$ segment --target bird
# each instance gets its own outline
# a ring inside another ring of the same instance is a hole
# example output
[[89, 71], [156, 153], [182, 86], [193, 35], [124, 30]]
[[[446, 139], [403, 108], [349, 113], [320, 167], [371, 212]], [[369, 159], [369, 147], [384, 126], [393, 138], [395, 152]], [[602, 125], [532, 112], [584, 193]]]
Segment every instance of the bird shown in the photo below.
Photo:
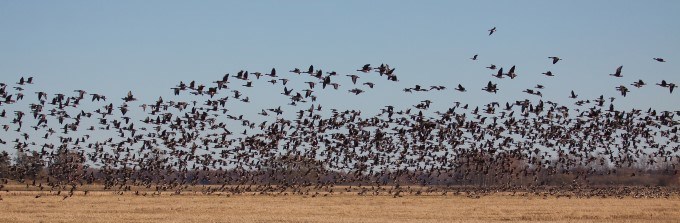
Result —
[[476, 54], [471, 58], [469, 59], [473, 60], [477, 60], [478, 56], [478, 54]]
[[575, 99], [579, 96], [575, 94], [573, 90], [572, 90], [569, 98]]
[[370, 65], [371, 64], [366, 64], [360, 69], [356, 71], [360, 71], [366, 73], [370, 72], [372, 69]]
[[444, 90], [447, 88], [444, 86], [438, 85], [440, 86], [430, 86], [430, 89], [428, 90], [436, 90], [441, 91], [439, 90]]
[[661, 83], [657, 83], [656, 85], [663, 87], [668, 87], [669, 85], [667, 81], [666, 80], [662, 80]]
[[496, 27], [494, 27], [488, 30], [489, 32], [488, 36], [489, 34], [489, 36], [493, 34], [496, 30]]
[[490, 80], [487, 84], [482, 90], [489, 92], [493, 92], [494, 94], [498, 92], [497, 84], [493, 84]]
[[351, 75], [345, 75], [349, 77], [350, 77], [354, 85], [355, 83], [356, 85], [357, 78], [358, 80], [359, 76], [353, 74]]
[[503, 68], [500, 68], [495, 75], [493, 73], [492, 76], [493, 76], [500, 79], [504, 78]]
[[616, 87], [616, 90], [620, 92], [623, 97], [626, 97], [627, 93], [627, 92], [631, 92], [624, 86], [623, 85]]
[[308, 84], [310, 89], [313, 89], [315, 86], [316, 82], [306, 81], [308, 82], [303, 82], [307, 84]]
[[129, 91], [126, 97], [125, 97], [121, 99], [125, 101], [126, 102], [135, 101], [138, 99], [134, 98], [134, 97], [131, 91]]
[[525, 89], [527, 90], [522, 91], [529, 94], [538, 96], [542, 97], [542, 93], [539, 91], [535, 91], [532, 89]]
[[653, 60], [660, 62], [667, 62], [662, 58], [653, 58]]
[[554, 76], [552, 72], [550, 71], [546, 71], [548, 72], [541, 73], [547, 76], [551, 76], [550, 77]]
[[672, 95], [673, 90], [678, 86], [674, 83], [670, 83], [668, 86], [670, 94], [671, 93]]
[[454, 89], [461, 92], [466, 92], [466, 89], [460, 84], [458, 84], [457, 88]]
[[314, 75], [314, 66], [312, 65], [311, 64], [306, 72], [304, 72], [304, 73], [312, 75], [313, 73]]
[[363, 90], [356, 88], [349, 90], [349, 92], [354, 93], [356, 95], [357, 95], [364, 92]]
[[621, 74], [622, 66], [619, 66], [616, 70], [616, 72], [612, 74], [608, 74], [615, 77], [624, 77]]
[[45, 99], [43, 100], [47, 100], [47, 93], [43, 92], [36, 92], [34, 93], [38, 94], [38, 99], [39, 101]]
[[562, 60], [561, 58], [554, 56], [550, 57], [547, 58], [552, 59], [552, 64], [556, 64], [558, 61]]
[[506, 75], [512, 79], [513, 79], [518, 76], [517, 75], [515, 72], [515, 65], [513, 65], [510, 69]]
[[642, 80], [641, 79], [639, 80], [638, 81], [633, 83], [634, 84], [630, 84], [638, 88], [642, 87], [647, 84]]
[[411, 90], [418, 91], [428, 91], [428, 90], [421, 87], [421, 86], [417, 84], [412, 88], [411, 89]]
[[278, 77], [276, 74], [276, 69], [274, 68], [272, 68], [269, 74], [264, 74], [271, 77]]

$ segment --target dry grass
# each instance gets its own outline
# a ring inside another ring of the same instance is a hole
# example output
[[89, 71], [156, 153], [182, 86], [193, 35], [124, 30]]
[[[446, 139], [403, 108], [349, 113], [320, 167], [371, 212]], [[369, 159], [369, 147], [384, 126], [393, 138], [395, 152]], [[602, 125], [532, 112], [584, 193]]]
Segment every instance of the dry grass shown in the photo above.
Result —
[[218, 196], [190, 195], [174, 196], [166, 195], [151, 197], [152, 196], [115, 195], [109, 192], [94, 192], [86, 196], [78, 195], [62, 200], [61, 196], [45, 195], [39, 198], [34, 198], [38, 192], [0, 192], [3, 199], [0, 203], [0, 222], [478, 222], [501, 221], [547, 221], [570, 222], [578, 221], [591, 222], [677, 222], [680, 218], [680, 198], [663, 199], [605, 198], [577, 199], [533, 197], [529, 198], [495, 195], [472, 199], [462, 196], [407, 196], [399, 198], [383, 196], [334, 195], [327, 197], [284, 196]]

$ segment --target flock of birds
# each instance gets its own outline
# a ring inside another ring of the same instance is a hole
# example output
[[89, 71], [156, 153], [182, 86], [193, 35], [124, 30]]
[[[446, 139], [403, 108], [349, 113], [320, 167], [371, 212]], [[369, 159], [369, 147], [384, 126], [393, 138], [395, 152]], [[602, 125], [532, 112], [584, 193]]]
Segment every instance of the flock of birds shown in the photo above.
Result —
[[[367, 64], [359, 67], [354, 74], [342, 75], [333, 71], [327, 73], [310, 65], [306, 71], [296, 68], [282, 74], [273, 67], [269, 73], [245, 71], [225, 75], [212, 83], [182, 82], [171, 88], [173, 95], [191, 100], [169, 100], [159, 97], [157, 101], [139, 102], [131, 91], [121, 98], [122, 103], [116, 106], [105, 95], [81, 90], [53, 93], [37, 91], [33, 97], [27, 93], [34, 82], [32, 77], [22, 78], [14, 84], [0, 83], [0, 121], [3, 133], [0, 137], [0, 149], [16, 155], [15, 164], [1, 174], [0, 189], [11, 180], [68, 198], [80, 186], [100, 183], [107, 189], [147, 196], [147, 187], [156, 195], [168, 191], [177, 195], [192, 187], [200, 187], [203, 193], [255, 194], [327, 196], [335, 193], [384, 194], [397, 197], [406, 194], [459, 193], [466, 188], [466, 195], [475, 196], [493, 191], [526, 191], [544, 187], [545, 193], [582, 196], [668, 196], [675, 192], [656, 187], [642, 189], [618, 187], [600, 188], [588, 187], [589, 180], [597, 176], [635, 177], [644, 174], [644, 168], [653, 167], [660, 174], [677, 178], [680, 161], [678, 127], [680, 111], [616, 110], [613, 96], [607, 100], [604, 96], [575, 102], [575, 108], [542, 99], [542, 84], [523, 92], [541, 97], [504, 103], [492, 102], [480, 107], [458, 102], [441, 111], [429, 111], [432, 101], [424, 100], [411, 107], [384, 106], [376, 115], [367, 116], [360, 110], [325, 109], [317, 99], [317, 92], [346, 89], [347, 94], [369, 93], [376, 83], [360, 81], [367, 75], [379, 75], [387, 84], [399, 81], [394, 68], [386, 64], [375, 67]], [[237, 114], [234, 108], [250, 102], [249, 89], [258, 87], [279, 87], [288, 105], [274, 104], [256, 114]], [[495, 78], [516, 78], [515, 65], [506, 71], [491, 64], [487, 69], [496, 70]], [[409, 93], [446, 90], [446, 86], [416, 86], [403, 89]], [[490, 80], [481, 90], [495, 94], [501, 89]], [[551, 181], [557, 176], [569, 176], [568, 183], [556, 187]], [[678, 85], [664, 80], [655, 84], [672, 92]], [[297, 90], [290, 87], [289, 82], [305, 83], [306, 88]], [[623, 85], [615, 88], [625, 97], [629, 89]], [[647, 85], [643, 80], [630, 84], [637, 88]], [[622, 77], [622, 65], [611, 76]], [[557, 57], [548, 57], [554, 65], [563, 59]], [[467, 92], [459, 83], [454, 91]], [[576, 100], [580, 96], [572, 91], [569, 97]], [[555, 76], [550, 70], [545, 76]], [[496, 32], [495, 26], [488, 34]]]

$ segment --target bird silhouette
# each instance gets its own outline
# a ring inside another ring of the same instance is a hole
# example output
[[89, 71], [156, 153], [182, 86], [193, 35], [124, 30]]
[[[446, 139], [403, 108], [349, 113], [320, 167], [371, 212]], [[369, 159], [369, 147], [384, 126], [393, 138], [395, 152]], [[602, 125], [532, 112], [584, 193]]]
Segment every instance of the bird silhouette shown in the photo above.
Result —
[[488, 30], [489, 32], [489, 34], [487, 35], [491, 36], [495, 31], [496, 33], [496, 27], [494, 27]]
[[561, 58], [554, 56], [550, 57], [547, 58], [552, 59], [552, 64], [556, 64], [558, 61], [562, 60]]

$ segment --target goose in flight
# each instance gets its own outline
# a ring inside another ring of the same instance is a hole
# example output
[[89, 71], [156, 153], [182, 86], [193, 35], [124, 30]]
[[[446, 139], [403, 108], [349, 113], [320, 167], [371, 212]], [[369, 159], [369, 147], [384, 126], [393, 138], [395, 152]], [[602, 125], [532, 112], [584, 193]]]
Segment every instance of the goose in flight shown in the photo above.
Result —
[[418, 91], [429, 91], [423, 88], [419, 85], [415, 85], [415, 87], [413, 88], [411, 88], [411, 90]]
[[312, 75], [313, 73], [314, 75], [314, 69], [313, 65], [310, 65], [308, 69], [308, 71], [304, 72], [304, 73]]
[[98, 100], [97, 101], [103, 100], [106, 101], [106, 96], [98, 94], [90, 94], [92, 97], [92, 101]]
[[494, 27], [488, 30], [489, 32], [488, 36], [489, 34], [489, 36], [493, 34], [495, 31], [496, 33], [496, 27]]
[[42, 99], [43, 97], [45, 101], [46, 99], [47, 101], [47, 93], [43, 92], [36, 92], [34, 93], [38, 94], [38, 98], [39, 102], [40, 100], [44, 100]]
[[626, 87], [622, 85], [617, 87], [616, 86], [616, 90], [621, 92], [621, 93], [624, 98], [625, 96], [626, 98], [627, 92], [630, 92], [627, 87]]
[[323, 79], [323, 74], [322, 70], [318, 70], [317, 72], [316, 70], [316, 73], [312, 75], [314, 77], [318, 79]]
[[513, 79], [518, 76], [516, 75], [515, 70], [515, 65], [513, 65], [510, 69], [507, 74], [504, 74], [510, 77], [512, 79]]
[[492, 91], [495, 95], [499, 89], [497, 88], [497, 84], [493, 84], [491, 81], [489, 81], [486, 87], [485, 86], [482, 90], [486, 91], [491, 93]]
[[364, 91], [360, 89], [356, 88], [349, 90], [349, 92], [354, 93], [356, 95], [363, 93]]
[[301, 74], [302, 73], [300, 69], [299, 68], [295, 68], [295, 69], [290, 71], [290, 72], [298, 74]]
[[666, 87], [669, 88], [671, 94], [673, 92], [674, 88], [678, 87], [677, 86], [676, 84], [667, 82], [664, 80], [663, 79], [661, 83], [657, 83], [656, 85], [666, 88]]
[[523, 91], [521, 91], [532, 95], [536, 95], [542, 97], [542, 93], [539, 91], [535, 91], [532, 89], [527, 89]]
[[241, 80], [248, 80], [248, 73], [249, 72], [245, 71], [242, 70], [238, 72], [237, 75], [231, 77], [234, 77]]
[[284, 78], [283, 79], [279, 79], [277, 80], [281, 80], [283, 85], [286, 85], [289, 80]]
[[642, 87], [642, 86], [646, 85], [645, 81], [644, 83], [643, 80], [639, 79], [641, 80], [637, 80], [639, 81], [632, 83], [634, 84], [630, 84], [638, 88]]
[[431, 85], [430, 90], [439, 90], [437, 91], [441, 90], [445, 90], [447, 88], [444, 86], [439, 85], [441, 86], [432, 86]]
[[619, 77], [623, 77], [621, 73], [622, 69], [622, 66], [620, 66], [615, 70], [617, 71], [613, 74], [609, 74], [610, 76]]
[[673, 83], [670, 83], [668, 87], [669, 87], [670, 94], [671, 93], [672, 93], [675, 87], [676, 89], [677, 85]]
[[356, 84], [357, 78], [358, 80], [359, 76], [353, 74], [351, 75], [347, 75], [345, 76], [351, 77], [353, 83]]
[[135, 101], [138, 99], [134, 98], [134, 97], [131, 92], [132, 91], [129, 91], [126, 97], [122, 98], [125, 102]]
[[552, 64], [556, 64], [558, 61], [562, 60], [561, 58], [554, 56], [550, 57], [547, 58], [552, 59]]
[[370, 65], [371, 64], [366, 64], [359, 70], [356, 71], [360, 71], [366, 73], [370, 72], [372, 69]]
[[287, 87], [284, 87], [284, 92], [280, 94], [282, 94], [287, 96], [291, 96], [290, 95], [293, 90], [293, 89], [288, 90]]
[[503, 72], [503, 68], [500, 68], [497, 73], [497, 74], [494, 75], [493, 73], [492, 76], [500, 79], [504, 78], [503, 75], [504, 75]]
[[662, 58], [653, 58], [653, 60], [660, 62], [667, 62]]
[[29, 84], [33, 84], [33, 77], [30, 77], [26, 79], [23, 77], [22, 76], [17, 84], [22, 85]]
[[276, 73], [276, 69], [274, 68], [272, 68], [271, 72], [268, 74], [264, 74], [271, 77], [277, 77]]
[[454, 89], [461, 92], [466, 92], [466, 89], [460, 84], [458, 84], [457, 88]]
[[577, 96], [573, 90], [572, 90], [569, 98], [575, 99], [579, 96], [578, 95]]

